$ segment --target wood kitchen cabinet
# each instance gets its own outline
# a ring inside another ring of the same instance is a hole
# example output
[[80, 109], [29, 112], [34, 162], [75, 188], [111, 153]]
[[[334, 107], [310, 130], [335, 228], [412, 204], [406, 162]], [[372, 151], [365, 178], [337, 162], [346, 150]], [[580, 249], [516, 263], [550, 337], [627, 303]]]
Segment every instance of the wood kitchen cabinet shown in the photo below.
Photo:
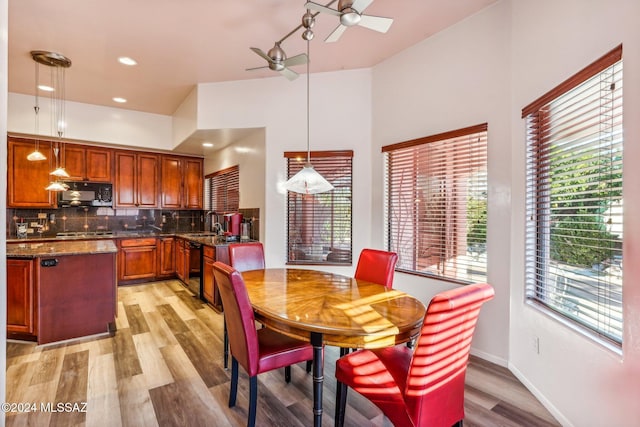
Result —
[[31, 336], [35, 339], [37, 332], [37, 312], [36, 308], [37, 300], [36, 280], [33, 259], [14, 259], [8, 258], [6, 262], [7, 286], [7, 334], [9, 338], [27, 338]]
[[202, 209], [203, 203], [203, 159], [187, 157], [163, 155], [161, 161], [161, 207], [169, 209]]
[[176, 275], [181, 281], [186, 282], [188, 279], [188, 271], [187, 264], [189, 248], [188, 243], [185, 239], [176, 238], [175, 242], [176, 256], [175, 260], [176, 264], [175, 272], [176, 270]]
[[174, 237], [163, 237], [157, 239], [158, 253], [158, 265], [157, 278], [163, 278], [175, 276], [176, 272], [176, 256], [175, 241]]
[[56, 202], [55, 193], [44, 189], [50, 184], [50, 173], [53, 169], [54, 159], [50, 143], [41, 141], [39, 145], [39, 151], [46, 156], [47, 160], [35, 161], [30, 161], [26, 158], [35, 149], [35, 140], [21, 138], [9, 137], [8, 142], [7, 207], [26, 208], [54, 208]]
[[115, 181], [114, 185], [115, 203], [115, 208], [158, 208], [159, 155], [151, 153], [147, 153], [128, 151], [115, 151]]
[[219, 261], [228, 264], [230, 263], [228, 251], [228, 245], [217, 245], [213, 246], [203, 246], [202, 249], [202, 290], [203, 298], [219, 312], [223, 312], [222, 301], [215, 280], [213, 273], [213, 263]]
[[120, 239], [118, 242], [118, 283], [143, 279], [155, 279], [157, 271], [157, 252], [156, 237], [152, 238], [142, 238]]
[[203, 267], [202, 276], [202, 280], [203, 296], [205, 300], [211, 304], [213, 304], [214, 300], [214, 284], [213, 265], [216, 260], [215, 255], [215, 248], [208, 246], [204, 246], [202, 249], [203, 262], [202, 269]]
[[107, 148], [95, 147], [70, 144], [65, 144], [61, 150], [62, 154], [62, 163], [69, 174], [69, 180], [100, 182], [112, 182], [112, 150]]

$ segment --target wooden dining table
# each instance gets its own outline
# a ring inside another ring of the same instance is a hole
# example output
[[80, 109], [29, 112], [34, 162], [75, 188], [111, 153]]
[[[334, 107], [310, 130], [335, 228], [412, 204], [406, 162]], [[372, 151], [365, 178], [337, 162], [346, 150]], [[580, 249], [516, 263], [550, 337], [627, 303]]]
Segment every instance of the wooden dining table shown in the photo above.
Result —
[[328, 345], [351, 349], [356, 348], [382, 348], [408, 342], [419, 334], [426, 308], [419, 300], [401, 291], [387, 288], [381, 285], [329, 272], [308, 269], [286, 268], [267, 269], [247, 271], [242, 273], [251, 303], [255, 312], [255, 318], [265, 326], [292, 337], [309, 341], [313, 347], [313, 405], [314, 427], [322, 424], [322, 402], [324, 359], [323, 346]]

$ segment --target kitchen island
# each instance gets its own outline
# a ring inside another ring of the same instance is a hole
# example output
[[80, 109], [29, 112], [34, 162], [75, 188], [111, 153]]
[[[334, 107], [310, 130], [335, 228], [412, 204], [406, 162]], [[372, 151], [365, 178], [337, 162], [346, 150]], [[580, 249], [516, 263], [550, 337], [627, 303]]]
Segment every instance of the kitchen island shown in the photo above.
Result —
[[58, 241], [7, 243], [7, 338], [37, 340], [39, 345], [113, 331], [116, 311], [116, 262], [117, 248], [113, 240]]

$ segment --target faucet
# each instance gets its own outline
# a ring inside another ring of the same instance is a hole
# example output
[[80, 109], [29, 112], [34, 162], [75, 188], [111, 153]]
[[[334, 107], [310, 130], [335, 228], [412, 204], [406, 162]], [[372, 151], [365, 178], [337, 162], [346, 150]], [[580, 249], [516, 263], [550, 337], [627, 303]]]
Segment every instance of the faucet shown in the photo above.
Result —
[[212, 228], [211, 226], [212, 232], [213, 232], [218, 235], [219, 235], [223, 234], [223, 228], [221, 224], [216, 222], [217, 223], [212, 224]]

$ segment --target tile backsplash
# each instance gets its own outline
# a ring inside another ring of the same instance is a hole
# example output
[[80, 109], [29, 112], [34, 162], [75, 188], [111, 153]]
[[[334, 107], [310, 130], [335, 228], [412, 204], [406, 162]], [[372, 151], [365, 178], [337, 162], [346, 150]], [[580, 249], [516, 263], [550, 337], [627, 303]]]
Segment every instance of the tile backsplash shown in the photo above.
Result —
[[[116, 209], [101, 207], [79, 207], [77, 208], [45, 209], [7, 209], [6, 221], [7, 239], [24, 238], [23, 234], [19, 236], [19, 232], [25, 232], [28, 239], [54, 237], [59, 233], [70, 232], [95, 232], [108, 231], [112, 232], [135, 231], [166, 233], [184, 233], [208, 231], [210, 227], [204, 211], [200, 210], [127, 209]], [[259, 209], [239, 209], [247, 221], [252, 220], [252, 235], [259, 235], [258, 227]]]

